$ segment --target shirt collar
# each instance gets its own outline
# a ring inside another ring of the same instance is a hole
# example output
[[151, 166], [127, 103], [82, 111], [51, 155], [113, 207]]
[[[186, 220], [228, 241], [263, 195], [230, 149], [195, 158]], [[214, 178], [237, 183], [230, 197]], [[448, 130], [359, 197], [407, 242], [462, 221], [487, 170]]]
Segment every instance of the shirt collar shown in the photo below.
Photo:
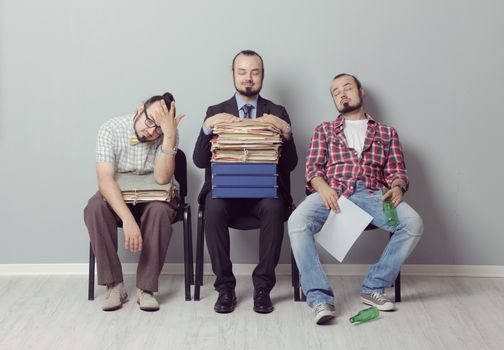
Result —
[[[342, 129], [343, 131], [345, 118], [341, 114], [335, 119], [334, 124], [334, 128], [338, 130], [341, 129], [340, 132]], [[370, 114], [366, 113], [365, 114], [365, 115], [367, 119], [370, 124], [376, 124], [376, 122]]]
[[134, 130], [136, 119], [135, 121], [135, 116], [137, 116], [137, 114], [135, 113], [128, 118], [128, 127], [127, 131], [128, 135], [128, 144], [131, 146], [135, 146], [140, 143], [139, 142], [138, 139], [136, 135], [135, 128]]
[[244, 101], [239, 94], [235, 94], [235, 98], [237, 103], [238, 111], [246, 104], [249, 104], [253, 106], [255, 111], [257, 111], [257, 108], [258, 96], [253, 100], [249, 102]]

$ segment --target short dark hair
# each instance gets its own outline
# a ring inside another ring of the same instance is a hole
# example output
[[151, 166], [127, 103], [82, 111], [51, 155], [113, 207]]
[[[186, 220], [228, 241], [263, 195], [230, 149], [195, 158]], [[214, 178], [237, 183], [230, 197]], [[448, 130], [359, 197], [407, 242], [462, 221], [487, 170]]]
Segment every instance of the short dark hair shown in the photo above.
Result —
[[264, 76], [264, 65], [262, 57], [256, 52], [252, 50], [246, 49], [248, 50], [243, 50], [236, 54], [233, 59], [232, 64], [232, 71], [234, 71], [234, 66], [236, 59], [239, 55], [252, 56], [256, 56], [260, 59], [262, 67], [262, 73]]
[[[174, 97], [173, 96], [170, 92], [166, 92], [162, 95], [155, 95], [151, 97], [147, 100], [145, 101], [144, 106], [147, 108], [151, 106], [152, 104], [156, 102], [164, 99], [166, 101], [175, 101]], [[168, 103], [167, 105], [168, 111], [170, 108], [170, 104], [172, 103]]]
[[359, 90], [360, 88], [361, 90], [361, 83], [354, 75], [346, 73], [342, 73], [335, 76], [332, 81], [333, 81], [343, 76], [349, 76], [353, 78]]

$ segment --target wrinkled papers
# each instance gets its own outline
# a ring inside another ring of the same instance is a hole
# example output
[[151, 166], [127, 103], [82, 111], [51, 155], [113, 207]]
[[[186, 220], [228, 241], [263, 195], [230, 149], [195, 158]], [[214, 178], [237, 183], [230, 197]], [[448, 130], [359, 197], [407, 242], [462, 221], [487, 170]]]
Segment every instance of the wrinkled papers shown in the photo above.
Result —
[[277, 164], [280, 156], [280, 147], [282, 142], [279, 130], [271, 124], [256, 122], [252, 120], [243, 120], [238, 122], [217, 124], [212, 132], [216, 135], [211, 141], [212, 162], [274, 163]]

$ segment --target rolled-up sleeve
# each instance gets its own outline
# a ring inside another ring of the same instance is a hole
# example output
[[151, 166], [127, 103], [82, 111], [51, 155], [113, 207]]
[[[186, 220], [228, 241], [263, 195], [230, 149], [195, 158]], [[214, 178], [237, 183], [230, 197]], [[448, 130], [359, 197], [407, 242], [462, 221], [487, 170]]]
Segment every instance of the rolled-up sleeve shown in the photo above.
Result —
[[115, 159], [113, 148], [113, 137], [112, 132], [110, 128], [107, 124], [103, 124], [100, 128], [98, 132], [96, 146], [96, 162], [101, 163], [114, 163]]
[[327, 140], [326, 134], [323, 127], [323, 123], [315, 129], [314, 134], [310, 142], [309, 151], [306, 160], [306, 188], [309, 190], [313, 190], [310, 181], [315, 177], [321, 177], [327, 181], [326, 169], [327, 157], [328, 153]]
[[399, 137], [395, 129], [392, 128], [391, 137], [391, 141], [388, 155], [386, 163], [384, 169], [384, 178], [390, 188], [394, 180], [401, 179], [406, 185], [406, 190], [409, 186], [409, 181], [405, 164], [403, 151], [400, 142]]

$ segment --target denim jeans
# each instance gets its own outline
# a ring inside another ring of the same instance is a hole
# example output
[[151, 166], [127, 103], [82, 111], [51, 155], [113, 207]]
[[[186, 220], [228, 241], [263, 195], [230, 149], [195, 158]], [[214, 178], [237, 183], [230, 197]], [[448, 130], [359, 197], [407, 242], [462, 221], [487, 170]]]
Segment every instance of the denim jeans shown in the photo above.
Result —
[[[380, 199], [382, 191], [371, 191], [366, 189], [363, 182], [358, 181], [353, 193], [348, 199], [365, 211], [373, 217], [372, 224], [394, 234], [388, 242], [378, 262], [369, 267], [361, 286], [361, 292], [367, 293], [374, 292], [384, 293], [384, 289], [392, 286], [401, 266], [417, 244], [423, 232], [423, 223], [421, 217], [406, 202], [401, 202], [396, 209], [400, 223], [395, 227], [387, 226], [382, 207], [383, 203]], [[334, 294], [321, 264], [315, 244], [314, 235], [320, 231], [329, 214], [329, 210], [325, 206], [318, 192], [308, 196], [296, 209], [291, 215], [288, 221], [288, 231], [294, 256], [300, 272], [301, 286], [307, 298], [308, 306], [313, 307], [320, 303], [334, 304]]]

